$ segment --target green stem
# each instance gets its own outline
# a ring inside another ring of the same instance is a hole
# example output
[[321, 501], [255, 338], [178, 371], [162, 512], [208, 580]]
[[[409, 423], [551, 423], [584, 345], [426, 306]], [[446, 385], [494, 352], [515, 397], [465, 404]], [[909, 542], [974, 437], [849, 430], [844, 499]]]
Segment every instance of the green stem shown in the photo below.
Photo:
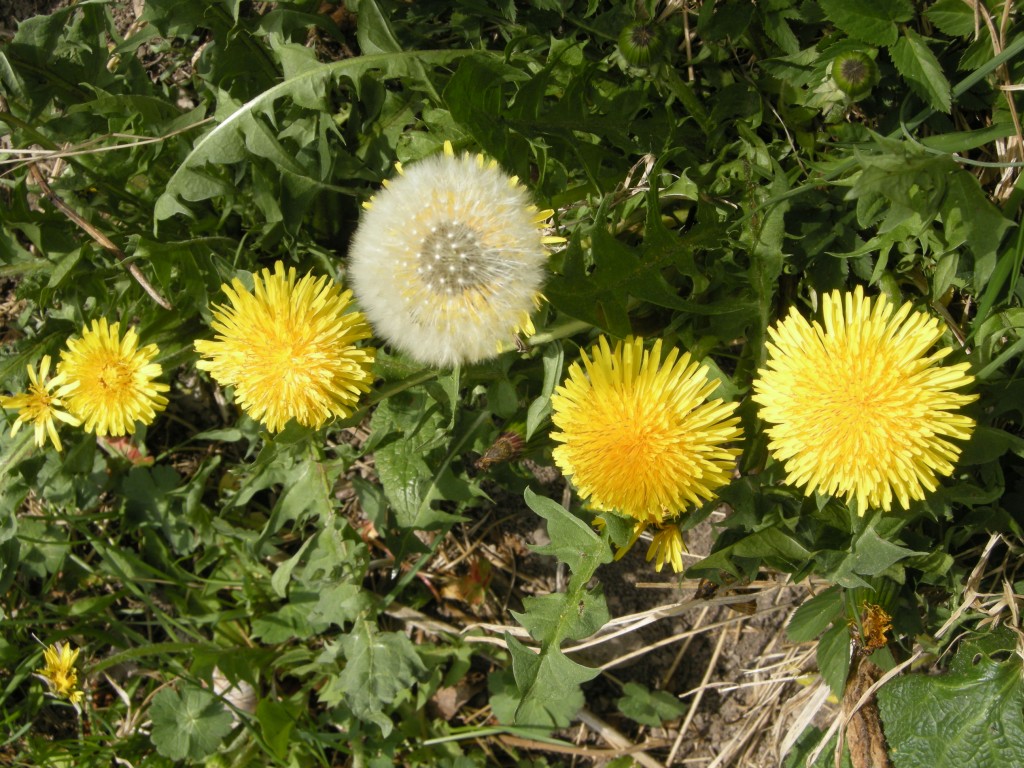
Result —
[[593, 328], [591, 323], [581, 320], [569, 320], [558, 325], [542, 333], [535, 334], [525, 341], [530, 346], [538, 346], [556, 340], [566, 338], [573, 335]]

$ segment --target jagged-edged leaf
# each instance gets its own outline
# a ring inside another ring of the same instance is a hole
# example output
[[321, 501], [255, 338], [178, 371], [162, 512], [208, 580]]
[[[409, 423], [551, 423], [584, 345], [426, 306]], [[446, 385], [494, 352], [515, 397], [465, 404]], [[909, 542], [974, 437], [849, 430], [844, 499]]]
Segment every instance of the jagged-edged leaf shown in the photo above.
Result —
[[552, 500], [536, 494], [528, 487], [523, 495], [527, 504], [532, 510], [546, 519], [551, 543], [535, 548], [537, 552], [554, 556], [569, 566], [573, 573], [573, 582], [586, 584], [600, 564], [612, 561], [612, 554], [610, 548], [593, 530], [589, 525]]
[[819, 4], [829, 20], [849, 36], [866, 43], [878, 45], [891, 45], [896, 42], [898, 34], [898, 23], [905, 22], [913, 17], [913, 7], [909, 0], [819, 0]]
[[627, 683], [623, 688], [624, 696], [618, 700], [617, 704], [622, 713], [636, 722], [652, 727], [661, 727], [664, 722], [677, 718], [686, 712], [688, 706], [666, 691], [650, 691], [645, 686], [634, 683]]
[[401, 632], [381, 632], [369, 620], [356, 621], [349, 633], [342, 636], [339, 642], [346, 661], [344, 670], [321, 690], [319, 698], [330, 706], [343, 702], [360, 719], [378, 725], [386, 738], [394, 727], [389, 714], [394, 707], [411, 694], [411, 690], [426, 670], [412, 642]]
[[547, 646], [539, 652], [532, 651], [510, 635], [506, 635], [520, 700], [515, 712], [515, 725], [554, 728], [567, 726], [585, 702], [579, 686], [597, 676], [601, 670], [585, 667], [571, 660], [555, 647]]
[[891, 58], [897, 69], [915, 92], [924, 99], [935, 109], [946, 113], [950, 113], [952, 96], [950, 83], [943, 73], [940, 63], [927, 44], [925, 39], [911, 29], [905, 28], [902, 36], [890, 49]]
[[526, 628], [535, 639], [544, 642], [559, 642], [565, 639], [579, 639], [590, 636], [604, 625], [610, 619], [604, 595], [599, 588], [583, 591], [575, 601], [568, 601], [565, 594], [558, 593], [525, 598], [523, 612], [513, 612], [513, 616]]

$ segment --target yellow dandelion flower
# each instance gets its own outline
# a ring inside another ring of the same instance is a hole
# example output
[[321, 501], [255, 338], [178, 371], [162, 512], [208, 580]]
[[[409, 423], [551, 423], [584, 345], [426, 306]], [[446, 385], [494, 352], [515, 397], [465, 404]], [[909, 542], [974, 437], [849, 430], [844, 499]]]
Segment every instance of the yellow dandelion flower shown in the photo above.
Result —
[[355, 234], [349, 256], [349, 269], [355, 294], [376, 333], [418, 362], [443, 367], [476, 362], [495, 356], [520, 330], [529, 335], [534, 331], [530, 316], [540, 301], [547, 257], [545, 245], [563, 240], [542, 234], [553, 211], [537, 211], [523, 186], [482, 155], [456, 155], [447, 141], [444, 154], [398, 169], [400, 174], [365, 206], [367, 210]]
[[17, 395], [0, 397], [0, 407], [7, 409], [18, 409], [18, 415], [10, 434], [15, 435], [23, 424], [30, 422], [34, 424], [35, 442], [38, 447], [44, 447], [47, 435], [58, 452], [62, 451], [62, 445], [56, 429], [56, 420], [74, 426], [80, 425], [81, 421], [63, 410], [64, 402], [51, 391], [59, 382], [55, 379], [47, 381], [51, 363], [50, 355], [44, 355], [41, 360], [38, 376], [33, 366], [27, 366], [30, 383], [28, 391]]
[[47, 682], [52, 695], [67, 699], [73, 704], [77, 704], [81, 702], [84, 696], [83, 691], [77, 689], [78, 678], [74, 665], [80, 653], [80, 649], [71, 650], [70, 645], [59, 643], [49, 645], [44, 651], [44, 658], [45, 666], [35, 671]]
[[645, 524], [661, 524], [666, 517], [672, 518], [690, 504], [697, 505], [713, 497], [716, 489], [729, 482], [740, 449], [725, 446], [742, 435], [737, 418], [731, 416], [738, 404], [706, 399], [718, 387], [718, 381], [707, 381], [707, 368], [691, 361], [690, 355], [672, 348], [662, 363], [660, 339], [649, 352], [644, 350], [642, 338], [629, 338], [612, 350], [603, 336], [589, 355], [583, 353], [583, 366], [574, 362], [564, 383], [552, 396], [553, 439], [561, 443], [552, 452], [556, 464], [573, 482], [582, 497], [598, 510], [619, 512]]
[[687, 551], [682, 533], [678, 525], [674, 524], [669, 524], [660, 528], [655, 534], [646, 555], [646, 561], [655, 560], [655, 571], [660, 573], [663, 566], [667, 563], [671, 564], [673, 571], [678, 574], [683, 572], [682, 553]]
[[217, 333], [216, 340], [197, 340], [194, 347], [203, 357], [196, 366], [209, 372], [222, 386], [234, 386], [237, 403], [254, 419], [263, 423], [269, 431], [281, 431], [291, 418], [308, 427], [319, 428], [332, 417], [349, 417], [362, 394], [370, 390], [375, 350], [354, 347], [354, 343], [372, 335], [362, 313], [347, 311], [351, 296], [327, 276], [315, 277], [311, 273], [298, 280], [294, 266], [286, 270], [281, 261], [254, 276], [254, 293], [249, 292], [238, 279], [222, 286], [230, 304], [216, 306], [212, 326]]
[[169, 390], [168, 386], [154, 380], [163, 373], [161, 366], [151, 361], [160, 353], [155, 343], [139, 348], [136, 330], [129, 328], [121, 338], [118, 323], [109, 324], [104, 317], [83, 329], [81, 338], [69, 339], [66, 350], [62, 350], [55, 380], [61, 382], [56, 394], [64, 400], [70, 413], [84, 424], [84, 429], [100, 436], [134, 434], [137, 422], [151, 424], [157, 413], [165, 408], [168, 401], [161, 393]]
[[790, 483], [804, 488], [808, 496], [816, 491], [857, 500], [857, 511], [862, 514], [869, 508], [891, 509], [894, 496], [905, 507], [937, 488], [937, 476], [950, 474], [961, 449], [946, 439], [967, 440], [975, 422], [956, 411], [977, 397], [952, 392], [973, 382], [967, 362], [941, 368], [937, 363], [952, 351], [949, 347], [927, 354], [944, 332], [938, 319], [912, 310], [910, 302], [895, 311], [884, 295], [869, 300], [859, 285], [852, 294], [836, 291], [823, 297], [823, 324], [809, 323], [795, 310], [770, 330], [769, 359], [753, 384], [753, 399], [761, 406], [760, 416], [767, 422], [770, 453], [784, 465]]

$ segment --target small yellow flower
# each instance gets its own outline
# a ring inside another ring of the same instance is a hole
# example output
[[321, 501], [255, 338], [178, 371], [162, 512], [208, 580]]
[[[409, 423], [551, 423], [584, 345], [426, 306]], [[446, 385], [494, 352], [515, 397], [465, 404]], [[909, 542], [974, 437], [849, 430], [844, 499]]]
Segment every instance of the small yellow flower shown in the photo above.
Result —
[[69, 339], [66, 350], [62, 350], [54, 383], [59, 385], [56, 394], [64, 400], [70, 413], [84, 424], [84, 429], [99, 436], [134, 434], [137, 422], [151, 424], [157, 413], [165, 408], [168, 401], [161, 393], [169, 389], [167, 385], [153, 381], [162, 374], [162, 366], [151, 361], [160, 353], [155, 343], [138, 349], [138, 336], [132, 328], [121, 337], [118, 323], [109, 324], [104, 317], [84, 329], [80, 338]]
[[212, 328], [217, 332], [216, 341], [197, 340], [194, 347], [203, 357], [196, 366], [207, 371], [223, 386], [234, 386], [237, 403], [254, 419], [263, 423], [271, 431], [281, 431], [291, 418], [308, 427], [319, 428], [332, 417], [349, 417], [362, 394], [370, 390], [375, 349], [356, 348], [355, 343], [372, 335], [362, 313], [348, 311], [351, 296], [328, 277], [309, 274], [299, 280], [293, 267], [286, 270], [281, 261], [254, 276], [254, 293], [250, 293], [238, 279], [222, 287], [230, 303], [215, 307]]
[[384, 183], [385, 189], [365, 204], [366, 212], [353, 238], [348, 261], [354, 292], [376, 333], [420, 363], [444, 367], [490, 359], [520, 331], [530, 336], [535, 330], [530, 316], [540, 302], [548, 253], [545, 246], [565, 240], [542, 233], [554, 211], [538, 211], [524, 186], [482, 155], [456, 154], [448, 141], [443, 154], [421, 160], [407, 168], [398, 167], [399, 177]]
[[589, 354], [583, 353], [583, 366], [574, 362], [564, 383], [552, 396], [553, 439], [561, 444], [553, 450], [553, 459], [595, 510], [618, 512], [645, 524], [660, 524], [667, 518], [673, 518], [689, 505], [698, 505], [713, 497], [716, 489], [729, 482], [740, 449], [725, 445], [743, 435], [737, 418], [732, 415], [738, 404], [706, 399], [718, 387], [718, 381], [707, 381], [708, 369], [691, 361], [690, 355], [672, 348], [662, 363], [660, 339], [649, 352], [644, 350], [642, 338], [629, 338], [612, 350], [603, 336]]
[[669, 524], [662, 527], [655, 533], [651, 544], [646, 555], [646, 561], [655, 560], [655, 570], [660, 573], [665, 563], [670, 563], [674, 572], [678, 574], [683, 572], [682, 552], [686, 552], [686, 548], [682, 533], [678, 525], [674, 524]]
[[51, 363], [50, 355], [44, 355], [41, 360], [38, 376], [34, 367], [30, 365], [27, 368], [30, 383], [28, 392], [10, 396], [0, 397], [0, 407], [7, 409], [18, 409], [19, 413], [10, 434], [15, 435], [23, 424], [30, 422], [34, 424], [35, 442], [38, 447], [44, 446], [47, 435], [58, 452], [62, 451], [62, 445], [56, 430], [55, 420], [74, 426], [80, 425], [81, 421], [63, 410], [64, 402], [50, 391], [58, 383], [55, 379], [47, 381]]
[[44, 657], [45, 667], [35, 670], [47, 683], [52, 694], [59, 697], [68, 699], [73, 705], [81, 702], [84, 696], [83, 691], [77, 689], [78, 678], [74, 665], [80, 653], [80, 649], [71, 650], [70, 645], [57, 642], [44, 649]]
[[857, 511], [863, 515], [868, 508], [891, 509], [894, 496], [904, 508], [937, 488], [937, 475], [950, 475], [961, 448], [945, 439], [968, 440], [975, 421], [956, 412], [977, 397], [953, 392], [972, 383], [968, 363], [942, 367], [937, 364], [952, 351], [949, 347], [928, 354], [944, 333], [939, 320], [913, 310], [909, 302], [896, 311], [883, 294], [870, 300], [859, 285], [852, 294], [835, 291], [823, 297], [823, 324], [809, 323], [795, 310], [770, 330], [769, 359], [753, 384], [753, 400], [761, 406], [760, 416], [768, 423], [769, 450], [785, 467], [789, 481], [811, 495], [816, 491], [857, 500]]

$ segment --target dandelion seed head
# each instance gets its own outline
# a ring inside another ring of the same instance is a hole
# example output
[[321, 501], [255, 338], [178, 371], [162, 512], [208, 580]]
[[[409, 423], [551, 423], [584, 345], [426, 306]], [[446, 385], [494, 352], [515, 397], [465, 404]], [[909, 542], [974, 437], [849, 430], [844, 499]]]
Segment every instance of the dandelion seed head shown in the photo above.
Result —
[[543, 230], [551, 211], [540, 217], [527, 192], [492, 162], [466, 154], [458, 156], [448, 152], [407, 166], [372, 201], [354, 237], [348, 266], [356, 296], [376, 333], [418, 362], [443, 367], [489, 359], [517, 330], [530, 328], [529, 317], [539, 302], [547, 257]]

